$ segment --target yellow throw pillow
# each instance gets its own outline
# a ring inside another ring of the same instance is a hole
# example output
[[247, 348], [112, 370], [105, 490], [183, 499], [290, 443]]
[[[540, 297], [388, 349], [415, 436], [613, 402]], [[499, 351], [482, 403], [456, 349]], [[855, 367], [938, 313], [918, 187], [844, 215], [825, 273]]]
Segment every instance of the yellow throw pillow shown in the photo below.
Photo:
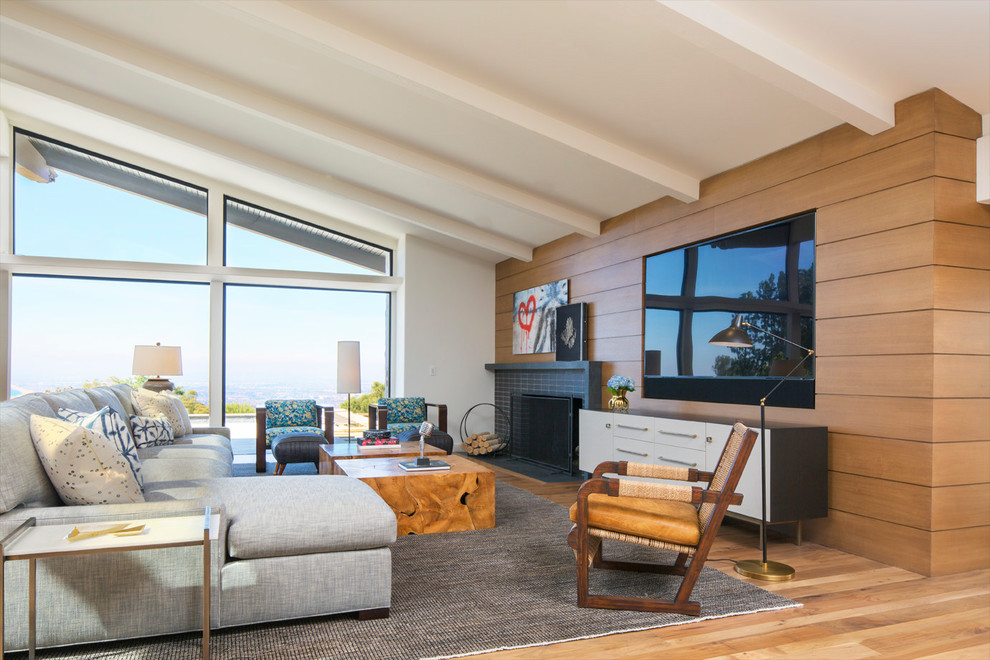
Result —
[[32, 414], [30, 418], [31, 436], [42, 465], [63, 502], [68, 505], [115, 504], [145, 501], [141, 488], [127, 460], [106, 436], [99, 432], [65, 421]]

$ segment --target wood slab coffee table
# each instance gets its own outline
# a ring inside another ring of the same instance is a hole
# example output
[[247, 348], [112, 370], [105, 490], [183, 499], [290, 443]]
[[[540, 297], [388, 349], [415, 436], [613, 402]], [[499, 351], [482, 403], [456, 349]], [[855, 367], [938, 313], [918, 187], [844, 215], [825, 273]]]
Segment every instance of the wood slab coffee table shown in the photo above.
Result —
[[[377, 446], [359, 447], [357, 443], [338, 440], [332, 444], [327, 444], [319, 446], [319, 474], [328, 475], [334, 474], [333, 467], [335, 461], [345, 459], [399, 457], [404, 457], [405, 461], [412, 457], [419, 457], [419, 440], [402, 442], [394, 446]], [[426, 443], [424, 452], [426, 456], [441, 458], [446, 455], [446, 451]]]
[[362, 480], [374, 489], [396, 513], [398, 535], [436, 533], [491, 528], [495, 526], [494, 472], [483, 465], [457, 454], [441, 458], [452, 466], [449, 470], [408, 472], [399, 467], [397, 463], [411, 459], [394, 457], [386, 458], [339, 459], [334, 460], [334, 474], [350, 476]]

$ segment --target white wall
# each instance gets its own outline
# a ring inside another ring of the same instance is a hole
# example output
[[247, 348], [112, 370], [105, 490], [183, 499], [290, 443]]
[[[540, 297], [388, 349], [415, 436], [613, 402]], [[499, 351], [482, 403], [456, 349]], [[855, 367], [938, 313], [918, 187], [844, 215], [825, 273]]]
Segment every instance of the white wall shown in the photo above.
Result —
[[[393, 316], [396, 326], [393, 336], [397, 338], [393, 364], [393, 395], [425, 396], [428, 401], [448, 404], [448, 431], [459, 446], [458, 426], [463, 414], [474, 404], [494, 401], [494, 375], [483, 366], [494, 361], [495, 265], [482, 262], [413, 236], [407, 236], [398, 267], [404, 282], [396, 296], [396, 307]], [[492, 416], [490, 406], [484, 406], [471, 413], [469, 420], [474, 431], [490, 429]], [[430, 375], [431, 368], [435, 368], [437, 375]]]

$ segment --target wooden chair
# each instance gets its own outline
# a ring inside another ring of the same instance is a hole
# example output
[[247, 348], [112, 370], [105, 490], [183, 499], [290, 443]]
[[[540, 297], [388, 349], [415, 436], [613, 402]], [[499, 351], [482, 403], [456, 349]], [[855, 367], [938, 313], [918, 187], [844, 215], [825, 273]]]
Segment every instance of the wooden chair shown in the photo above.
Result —
[[[568, 543], [574, 549], [577, 560], [577, 605], [583, 607], [681, 613], [694, 616], [700, 615], [700, 603], [689, 599], [728, 507], [742, 502], [742, 495], [734, 492], [759, 433], [736, 422], [713, 474], [695, 469], [626, 462], [603, 462], [595, 469], [593, 477], [581, 486], [576, 503], [571, 508], [571, 519], [575, 524], [568, 536]], [[669, 574], [683, 576], [676, 598], [671, 600], [589, 594], [589, 567]], [[601, 546], [603, 537], [679, 553], [673, 565], [603, 560]], [[625, 479], [623, 475], [692, 482], [707, 482], [707, 488]], [[602, 477], [612, 473], [619, 474], [619, 479]]]

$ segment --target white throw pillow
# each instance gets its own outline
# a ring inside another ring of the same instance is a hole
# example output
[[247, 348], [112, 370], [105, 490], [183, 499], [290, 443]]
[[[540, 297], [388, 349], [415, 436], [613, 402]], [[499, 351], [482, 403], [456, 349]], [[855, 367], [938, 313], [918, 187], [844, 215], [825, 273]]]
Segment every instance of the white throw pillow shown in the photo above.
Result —
[[145, 417], [132, 414], [129, 418], [131, 424], [137, 449], [155, 446], [174, 444], [174, 438], [171, 424], [167, 417], [160, 415], [156, 417]]
[[129, 464], [139, 484], [143, 488], [143, 478], [141, 472], [141, 462], [137, 454], [135, 443], [126, 421], [116, 412], [106, 406], [94, 413], [85, 413], [64, 408], [59, 408], [56, 413], [57, 417], [63, 420], [100, 432], [113, 442], [117, 449]]
[[144, 496], [129, 464], [108, 438], [101, 433], [66, 421], [33, 414], [30, 419], [31, 436], [42, 464], [52, 483], [63, 502], [68, 505], [114, 504], [144, 501]]
[[186, 432], [183, 423], [182, 416], [179, 410], [181, 404], [176, 397], [170, 398], [162, 394], [139, 387], [132, 392], [132, 402], [140, 416], [149, 417], [154, 417], [158, 415], [164, 415], [169, 421], [175, 438], [182, 437]]
[[170, 392], [162, 392], [161, 394], [168, 398], [174, 405], [177, 409], [183, 426], [183, 434], [187, 435], [192, 433], [192, 423], [186, 408], [180, 397]]

